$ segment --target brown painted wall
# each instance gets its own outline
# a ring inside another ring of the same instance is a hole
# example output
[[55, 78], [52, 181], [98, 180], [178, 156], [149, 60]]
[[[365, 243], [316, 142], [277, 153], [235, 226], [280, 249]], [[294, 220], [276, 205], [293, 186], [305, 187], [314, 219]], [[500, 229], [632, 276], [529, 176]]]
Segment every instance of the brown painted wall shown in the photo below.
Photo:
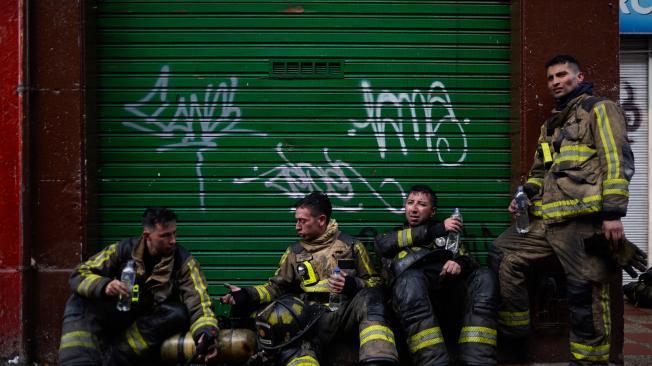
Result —
[[[54, 362], [56, 357], [63, 308], [69, 289], [66, 281], [70, 270], [87, 256], [92, 211], [88, 193], [94, 180], [88, 161], [92, 162], [91, 128], [94, 124], [92, 101], [86, 93], [93, 60], [85, 45], [92, 45], [92, 32], [86, 31], [92, 8], [86, 9], [84, 1], [30, 0], [29, 46], [30, 96], [30, 185], [31, 203], [26, 209], [31, 212], [29, 226], [34, 275], [27, 287], [32, 295], [27, 313], [20, 317], [33, 323], [30, 348], [32, 356], [36, 362]], [[585, 66], [587, 78], [596, 84], [598, 94], [615, 99], [618, 94], [618, 2], [602, 0], [560, 0], [538, 1], [514, 0], [512, 7], [513, 34], [512, 63], [514, 138], [514, 181], [529, 169], [540, 124], [551, 110], [553, 102], [547, 91], [543, 65], [548, 58], [560, 52], [575, 54]]]
[[28, 304], [28, 318], [33, 323], [30, 348], [34, 362], [56, 362], [60, 333], [60, 328], [65, 301], [70, 292], [67, 280], [71, 269], [84, 258], [86, 250], [86, 233], [87, 217], [85, 189], [86, 185], [85, 146], [86, 137], [85, 100], [85, 79], [83, 1], [38, 0], [29, 2], [29, 44], [30, 102], [30, 181], [32, 197], [30, 211], [31, 253], [34, 275], [28, 288], [33, 297]]
[[[555, 103], [548, 90], [545, 75], [545, 63], [555, 55], [560, 53], [573, 55], [580, 61], [587, 80], [594, 82], [595, 94], [617, 100], [619, 91], [619, 10], [617, 1], [605, 0], [557, 0], [547, 1], [513, 0], [512, 5], [512, 113], [514, 132], [512, 140], [513, 161], [512, 168], [513, 184], [523, 181], [533, 160], [541, 124], [549, 115]], [[611, 362], [623, 364], [623, 302], [620, 275], [612, 283], [612, 333]], [[559, 333], [545, 338], [545, 342], [534, 343], [533, 355], [537, 360], [566, 361], [568, 353], [567, 333], [563, 328]]]

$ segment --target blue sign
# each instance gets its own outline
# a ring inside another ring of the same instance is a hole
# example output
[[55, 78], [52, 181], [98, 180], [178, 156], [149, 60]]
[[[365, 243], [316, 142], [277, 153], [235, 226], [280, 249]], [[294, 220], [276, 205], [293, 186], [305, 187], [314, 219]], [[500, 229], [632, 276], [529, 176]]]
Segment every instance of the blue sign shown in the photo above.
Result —
[[652, 0], [619, 0], [620, 6], [620, 33], [633, 34], [652, 34]]

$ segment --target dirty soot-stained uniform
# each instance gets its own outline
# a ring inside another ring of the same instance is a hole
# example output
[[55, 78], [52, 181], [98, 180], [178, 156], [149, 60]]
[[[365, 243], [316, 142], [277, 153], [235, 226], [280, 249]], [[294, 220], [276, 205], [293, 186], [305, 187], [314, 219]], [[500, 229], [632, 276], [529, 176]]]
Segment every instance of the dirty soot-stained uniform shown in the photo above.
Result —
[[327, 351], [329, 345], [337, 334], [357, 331], [359, 338], [359, 363], [382, 362], [396, 363], [398, 359], [393, 331], [388, 327], [382, 293], [378, 288], [381, 283], [381, 279], [373, 268], [371, 261], [364, 244], [345, 233], [339, 231], [337, 221], [331, 219], [325, 232], [318, 238], [309, 242], [302, 240], [295, 243], [286, 250], [281, 259], [277, 270], [266, 284], [243, 288], [251, 302], [258, 304], [268, 303], [286, 293], [298, 294], [307, 303], [317, 303], [328, 307], [329, 295], [328, 279], [338, 264], [338, 259], [353, 259], [355, 269], [341, 270], [346, 273], [346, 284], [341, 296], [342, 300], [338, 310], [325, 312], [314, 327], [312, 339], [306, 340], [292, 352], [284, 352], [284, 359], [279, 361], [283, 364], [294, 365], [298, 363], [316, 365], [322, 352]]
[[[73, 292], [66, 305], [59, 354], [59, 365], [136, 365], [157, 364], [159, 355], [159, 346], [166, 338], [189, 329], [196, 341], [204, 332], [217, 332], [217, 321], [214, 315], [204, 276], [197, 261], [187, 250], [177, 245], [173, 254], [157, 259], [147, 253], [145, 240], [141, 237], [133, 237], [111, 245], [78, 266], [69, 278]], [[136, 284], [132, 296], [133, 302], [130, 312], [121, 312], [116, 309], [118, 297], [109, 297], [104, 293], [107, 283], [119, 277], [128, 260], [134, 260], [136, 275]]]
[[[570, 337], [571, 364], [607, 364], [610, 351], [610, 313], [608, 281], [611, 273], [603, 258], [592, 254], [588, 239], [602, 234], [602, 221], [620, 218], [626, 214], [629, 193], [628, 186], [634, 171], [633, 155], [627, 141], [625, 118], [621, 108], [611, 101], [589, 95], [590, 86], [587, 91], [571, 99], [565, 108], [553, 111], [553, 115], [542, 125], [534, 161], [524, 188], [533, 204], [531, 210], [533, 218], [530, 231], [524, 235], [516, 233], [513, 225], [495, 240], [489, 256], [491, 266], [499, 276], [501, 299], [499, 314], [500, 329], [507, 336], [520, 338], [530, 334], [529, 301], [526, 284], [526, 274], [532, 263], [553, 255], [559, 259], [566, 275], [571, 328]], [[580, 88], [586, 88], [586, 84], [580, 84]]]
[[[495, 365], [497, 294], [495, 277], [488, 268], [480, 268], [474, 260], [467, 255], [466, 248], [461, 243], [457, 253], [444, 249], [444, 245], [439, 245], [447, 234], [443, 223], [432, 220], [418, 226], [401, 228], [376, 237], [375, 246], [376, 252], [383, 257], [385, 271], [390, 280], [393, 296], [392, 301], [406, 336], [409, 350], [413, 361], [416, 365], [448, 365], [450, 361], [447, 349], [456, 350], [458, 361], [465, 365]], [[459, 263], [462, 271], [458, 276], [439, 277], [443, 265], [448, 259]]]

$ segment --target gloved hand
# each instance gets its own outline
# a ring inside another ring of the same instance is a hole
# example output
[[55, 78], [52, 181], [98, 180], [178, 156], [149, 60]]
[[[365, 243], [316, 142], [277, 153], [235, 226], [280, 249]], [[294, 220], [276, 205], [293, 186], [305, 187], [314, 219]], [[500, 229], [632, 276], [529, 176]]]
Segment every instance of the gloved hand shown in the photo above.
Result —
[[195, 352], [192, 357], [189, 361], [188, 364], [197, 360], [200, 360], [204, 362], [207, 362], [217, 357], [217, 343], [218, 329], [210, 327], [209, 329], [208, 327], [201, 330], [194, 335], [194, 338], [196, 346]]
[[645, 272], [647, 268], [647, 255], [635, 245], [625, 238], [624, 242], [613, 254], [615, 261], [633, 278], [638, 277], [634, 269], [634, 268], [640, 272]]
[[626, 239], [615, 251], [612, 248], [611, 244], [604, 236], [600, 234], [585, 239], [585, 247], [587, 252], [593, 255], [602, 257], [610, 261], [624, 270], [633, 278], [639, 277], [635, 269], [643, 273], [647, 268], [647, 255], [643, 252], [635, 245]]

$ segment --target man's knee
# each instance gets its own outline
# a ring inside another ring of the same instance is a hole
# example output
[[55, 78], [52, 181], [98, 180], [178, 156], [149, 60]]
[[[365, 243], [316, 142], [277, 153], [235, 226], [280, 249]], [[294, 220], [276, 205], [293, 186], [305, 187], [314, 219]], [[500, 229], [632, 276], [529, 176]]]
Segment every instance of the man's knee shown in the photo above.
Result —
[[185, 305], [178, 303], [163, 303], [154, 310], [148, 322], [149, 326], [156, 329], [163, 328], [167, 331], [175, 330], [172, 334], [184, 331], [189, 327], [189, 316]]
[[393, 301], [396, 305], [400, 318], [407, 319], [414, 317], [428, 316], [432, 313], [426, 280], [421, 272], [417, 270], [409, 270], [402, 273], [396, 280], [393, 287]]
[[490, 312], [494, 312], [496, 309], [498, 301], [498, 286], [496, 276], [493, 271], [487, 268], [479, 268], [473, 273], [468, 286], [468, 295], [469, 299], [474, 305], [474, 307], [479, 306]]
[[376, 288], [365, 288], [358, 292], [355, 297], [356, 306], [366, 312], [366, 318], [370, 320], [384, 322], [387, 318], [387, 314], [385, 304], [385, 298], [381, 290]]

